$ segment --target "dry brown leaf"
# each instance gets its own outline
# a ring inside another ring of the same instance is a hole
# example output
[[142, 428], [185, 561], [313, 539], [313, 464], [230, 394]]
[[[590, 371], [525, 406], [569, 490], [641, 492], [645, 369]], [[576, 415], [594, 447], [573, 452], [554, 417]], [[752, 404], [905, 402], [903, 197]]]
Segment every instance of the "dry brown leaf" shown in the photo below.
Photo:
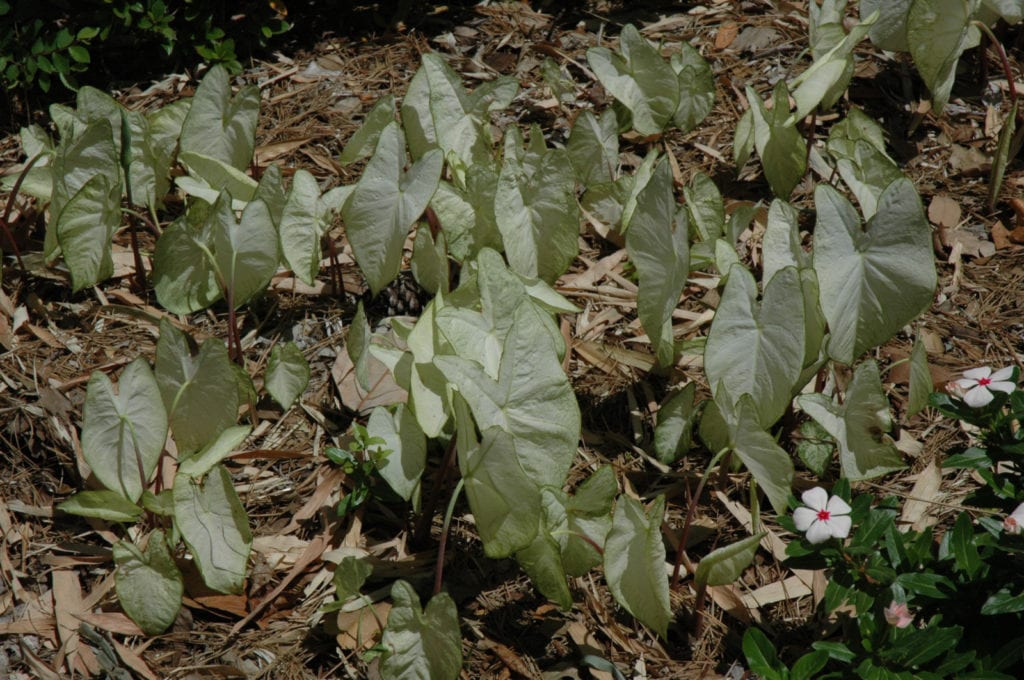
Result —
[[339, 631], [336, 636], [336, 642], [341, 649], [362, 652], [372, 647], [379, 639], [382, 631], [381, 622], [386, 622], [391, 608], [390, 602], [382, 601], [352, 612], [339, 611], [336, 620]]
[[742, 596], [743, 603], [751, 610], [781, 601], [797, 599], [812, 594], [811, 588], [799, 578], [795, 576], [791, 576], [782, 581], [775, 581]]
[[1011, 238], [1011, 232], [1005, 227], [1001, 221], [996, 221], [991, 228], [991, 233], [993, 242], [997, 250], [1002, 250], [1014, 247], [1015, 244]]
[[331, 375], [334, 380], [341, 401], [348, 408], [358, 413], [367, 413], [377, 405], [389, 405], [407, 401], [409, 394], [399, 386], [386, 366], [371, 354], [368, 363], [369, 391], [363, 389], [356, 377], [354, 365], [348, 355], [348, 351], [340, 351], [331, 369]]
[[259, 146], [255, 149], [254, 156], [255, 162], [261, 167], [265, 166], [275, 159], [287, 154], [299, 148], [309, 142], [313, 138], [308, 136], [296, 139], [287, 140]]
[[99, 673], [100, 667], [92, 649], [80, 640], [78, 630], [81, 620], [80, 616], [86, 608], [83, 605], [83, 595], [77, 574], [71, 570], [55, 570], [52, 574], [52, 587], [58, 636], [62, 644], [60, 652], [58, 656], [66, 661], [68, 670], [72, 675], [76, 673], [94, 675]]
[[707, 590], [716, 604], [735, 618], [746, 624], [756, 621], [760, 621], [760, 612], [755, 609], [748, 608], [738, 588], [733, 583], [721, 586], [708, 586]]
[[978, 148], [965, 146], [953, 143], [948, 165], [958, 174], [967, 177], [978, 177], [987, 175], [991, 167], [991, 158]]
[[714, 46], [716, 50], [722, 50], [730, 46], [736, 38], [739, 31], [739, 27], [737, 23], [732, 21], [727, 21], [720, 27], [715, 39]]
[[935, 502], [941, 501], [943, 495], [940, 491], [942, 476], [941, 468], [933, 460], [918, 474], [914, 485], [904, 505], [900, 518], [905, 525], [901, 527], [905, 530], [911, 528], [917, 531], [921, 531], [937, 522], [937, 518], [929, 512], [934, 506]]
[[942, 195], [937, 195], [933, 197], [928, 209], [928, 217], [932, 224], [942, 227], [953, 228], [960, 224], [962, 212], [959, 203], [950, 197]]

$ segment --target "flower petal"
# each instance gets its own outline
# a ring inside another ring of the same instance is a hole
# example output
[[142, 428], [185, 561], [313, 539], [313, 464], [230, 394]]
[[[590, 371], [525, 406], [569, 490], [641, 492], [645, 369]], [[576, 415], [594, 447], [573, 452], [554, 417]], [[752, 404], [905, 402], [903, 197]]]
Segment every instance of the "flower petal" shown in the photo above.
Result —
[[832, 496], [829, 500], [826, 508], [832, 516], [841, 515], [849, 515], [851, 511], [851, 507], [839, 496]]
[[992, 369], [987, 366], [971, 369], [970, 369], [963, 372], [964, 377], [976, 381], [989, 377], [992, 373]]
[[968, 390], [979, 385], [977, 380], [962, 378], [955, 380], [950, 384], [957, 386], [956, 387], [961, 390]]
[[1011, 379], [1014, 371], [1014, 366], [1008, 366], [993, 372], [990, 377], [990, 380], [995, 381], [1006, 381]]
[[1014, 518], [1019, 524], [1024, 524], [1024, 503], [1022, 503], [1012, 512], [1010, 516]]
[[834, 515], [828, 522], [824, 522], [829, 526], [830, 534], [836, 538], [846, 538], [850, 533], [852, 526], [852, 518], [848, 515]]
[[998, 382], [992, 382], [987, 385], [988, 389], [1007, 393], [1011, 393], [1016, 390], [1016, 384], [1008, 381], [1000, 381]]
[[806, 532], [817, 519], [817, 512], [809, 508], [804, 507], [800, 507], [794, 510], [793, 515], [794, 524], [799, 531]]
[[815, 511], [825, 510], [828, 500], [828, 494], [822, 487], [814, 487], [804, 492], [801, 497], [803, 503]]
[[973, 408], [978, 408], [983, 407], [990, 403], [994, 397], [988, 389], [979, 385], [970, 390], [964, 395], [963, 399], [966, 404]]
[[813, 544], [823, 543], [832, 537], [832, 532], [828, 522], [817, 521], [807, 530], [806, 535], [807, 540]]

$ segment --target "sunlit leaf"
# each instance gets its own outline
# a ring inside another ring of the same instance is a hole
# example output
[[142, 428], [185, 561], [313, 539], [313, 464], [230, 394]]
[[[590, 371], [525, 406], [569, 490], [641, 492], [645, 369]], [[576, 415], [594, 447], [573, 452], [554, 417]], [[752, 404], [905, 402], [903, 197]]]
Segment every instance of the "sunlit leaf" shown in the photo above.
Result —
[[394, 95], [389, 93], [381, 97], [366, 115], [361, 125], [348, 141], [338, 159], [340, 165], [348, 165], [373, 153], [382, 130], [395, 120], [396, 112]]
[[922, 336], [919, 332], [915, 340], [910, 357], [910, 374], [909, 393], [907, 405], [907, 415], [912, 417], [928, 405], [929, 396], [933, 390], [933, 383], [927, 360], [927, 354]]
[[689, 132], [705, 119], [712, 109], [715, 101], [715, 85], [713, 72], [710, 66], [693, 46], [684, 41], [681, 45], [681, 53], [673, 54], [670, 60], [671, 67], [676, 74], [679, 88], [679, 104], [673, 116], [673, 123], [684, 132]]
[[457, 609], [450, 596], [442, 591], [432, 598], [425, 609], [421, 609], [419, 597], [414, 589], [407, 582], [399, 580], [391, 588], [392, 605], [381, 643], [389, 651], [381, 664], [382, 677], [414, 680], [453, 680], [458, 677], [462, 664], [462, 640]]
[[978, 43], [978, 29], [969, 24], [977, 4], [976, 0], [914, 0], [909, 7], [906, 22], [907, 43], [916, 68], [932, 95], [932, 107], [936, 114], [941, 113], [949, 98], [956, 75], [956, 67], [960, 56], [964, 50]]
[[290, 341], [282, 345], [277, 343], [271, 350], [266, 372], [265, 385], [268, 392], [274, 399], [286, 409], [290, 408], [297, 398], [301, 396], [310, 380], [310, 367], [301, 350], [294, 342]]
[[566, 147], [575, 175], [580, 184], [586, 187], [613, 181], [618, 174], [619, 155], [618, 130], [614, 112], [610, 109], [606, 109], [599, 118], [590, 111], [584, 110], [574, 123]]
[[225, 429], [201, 449], [193, 454], [182, 457], [179, 462], [178, 473], [198, 478], [203, 476], [216, 465], [233, 452], [242, 444], [252, 431], [252, 426], [232, 426]]
[[84, 184], [78, 192], [64, 205], [56, 222], [56, 237], [71, 275], [73, 291], [78, 291], [110, 277], [114, 271], [111, 250], [113, 237], [121, 222], [120, 203], [120, 185], [111, 186], [105, 175], [97, 174]]
[[398, 404], [393, 414], [383, 407], [377, 407], [371, 412], [367, 425], [367, 430], [370, 437], [380, 438], [385, 442], [382, 447], [390, 452], [386, 456], [374, 457], [378, 472], [393, 490], [405, 500], [412, 500], [417, 506], [421, 484], [421, 477], [426, 465], [427, 441], [412, 412], [403, 404]]
[[694, 577], [695, 583], [699, 585], [722, 586], [730, 584], [737, 580], [752, 562], [760, 542], [767, 532], [761, 532], [736, 542], [716, 549], [701, 559]]
[[130, 542], [120, 541], [114, 544], [112, 550], [115, 566], [115, 587], [118, 598], [127, 615], [148, 635], [159, 635], [174, 623], [180, 609], [184, 587], [183, 578], [168, 547], [164, 532], [157, 528], [148, 537], [146, 548], [142, 550]]
[[203, 78], [193, 97], [190, 109], [182, 125], [180, 144], [180, 154], [193, 153], [212, 158], [238, 170], [245, 170], [252, 160], [255, 144], [255, 134], [260, 100], [259, 89], [254, 86], [245, 86], [233, 95], [227, 71], [222, 65], [214, 65]]
[[142, 515], [143, 509], [134, 503], [128, 500], [117, 491], [105, 490], [90, 490], [78, 492], [61, 503], [57, 507], [60, 511], [70, 514], [101, 519], [113, 522], [129, 523], [134, 522]]
[[320, 197], [320, 190], [315, 178], [306, 170], [298, 169], [293, 177], [292, 184], [282, 211], [279, 227], [280, 246], [283, 257], [298, 277], [311, 286], [319, 272], [322, 256], [321, 242], [327, 227], [327, 211], [323, 209]]
[[611, 529], [607, 537], [604, 550], [604, 566], [606, 581], [615, 599], [636, 618], [664, 638], [671, 618], [665, 548], [661, 535], [661, 525], [664, 519], [665, 496], [658, 496], [647, 512], [639, 501], [624, 495], [617, 500]]

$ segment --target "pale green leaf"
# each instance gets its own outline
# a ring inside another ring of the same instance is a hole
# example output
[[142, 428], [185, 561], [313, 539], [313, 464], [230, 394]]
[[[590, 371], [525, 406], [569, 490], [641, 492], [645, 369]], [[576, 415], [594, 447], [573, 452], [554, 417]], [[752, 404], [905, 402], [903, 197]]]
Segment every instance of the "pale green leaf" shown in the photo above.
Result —
[[432, 295], [436, 295], [439, 291], [446, 294], [449, 290], [449, 269], [446, 239], [443, 232], [439, 232], [435, 241], [429, 229], [421, 226], [416, 233], [410, 266], [414, 277], [421, 287]]
[[977, 37], [977, 28], [972, 29], [970, 22], [978, 0], [913, 0], [909, 7], [906, 22], [907, 43], [915, 65], [922, 79], [932, 94], [932, 109], [939, 115], [948, 101], [956, 75], [956, 67], [961, 54]]
[[383, 407], [377, 407], [371, 412], [367, 425], [368, 435], [384, 440], [383, 449], [391, 451], [386, 456], [374, 457], [375, 464], [380, 475], [397, 494], [407, 501], [412, 500], [417, 506], [421, 485], [421, 478], [426, 465], [427, 441], [413, 413], [403, 404], [398, 404], [393, 414]]
[[294, 342], [289, 341], [283, 345], [278, 344], [272, 348], [268, 362], [265, 381], [265, 386], [268, 392], [280, 405], [286, 409], [290, 408], [303, 393], [310, 379], [310, 367], [301, 350]]
[[148, 490], [144, 491], [141, 500], [142, 505], [148, 512], [165, 517], [173, 518], [173, 489], [165, 489], [158, 494], [154, 494]]
[[529, 546], [516, 553], [515, 558], [539, 591], [548, 599], [558, 604], [564, 610], [571, 609], [573, 602], [572, 595], [568, 587], [559, 544], [551, 534], [542, 518], [534, 540]]
[[683, 190], [686, 206], [690, 219], [690, 226], [700, 241], [712, 241], [722, 236], [724, 232], [725, 220], [725, 213], [721, 195], [717, 186], [712, 179], [702, 172], [698, 172]]
[[692, 429], [695, 422], [696, 411], [694, 402], [696, 383], [690, 382], [684, 388], [673, 393], [662, 403], [657, 412], [657, 423], [654, 436], [654, 449], [659, 460], [666, 464], [671, 464], [690, 449], [692, 441]]
[[589, 187], [614, 180], [618, 175], [619, 157], [618, 130], [614, 112], [610, 109], [606, 109], [599, 118], [590, 111], [583, 111], [573, 125], [566, 147], [576, 178], [583, 187]]
[[113, 522], [129, 523], [134, 522], [141, 517], [143, 509], [117, 492], [105, 489], [83, 491], [76, 493], [58, 505], [57, 509], [68, 514], [101, 519]]
[[665, 496], [658, 496], [647, 512], [639, 501], [624, 495], [617, 500], [611, 529], [608, 534], [604, 549], [604, 566], [606, 582], [617, 602], [636, 618], [664, 638], [671, 618], [665, 547], [661, 535], [661, 525], [664, 519]]
[[866, 18], [878, 10], [879, 14], [878, 21], [872, 26], [869, 35], [872, 42], [879, 47], [886, 50], [905, 52], [910, 50], [907, 41], [907, 17], [909, 8], [913, 0], [860, 0], [860, 18]]
[[779, 199], [774, 199], [770, 206], [765, 230], [762, 241], [762, 279], [766, 282], [771, 280], [778, 271], [788, 266], [804, 269], [810, 266], [810, 255], [802, 249], [798, 221], [798, 213], [792, 205]]
[[592, 47], [587, 52], [587, 60], [598, 79], [607, 91], [627, 108], [631, 114], [633, 127], [639, 134], [647, 136], [661, 133], [673, 119], [679, 106], [679, 83], [676, 73], [671, 67], [631, 23], [622, 28], [619, 38], [619, 53], [614, 53], [603, 47]]
[[403, 245], [410, 229], [426, 208], [437, 187], [443, 163], [442, 154], [437, 150], [427, 152], [406, 173], [405, 137], [397, 123], [390, 123], [381, 133], [374, 155], [367, 164], [362, 176], [342, 211], [354, 256], [375, 295], [398, 275], [401, 265]]
[[437, 215], [447, 240], [450, 257], [460, 262], [471, 259], [483, 248], [487, 247], [502, 250], [502, 240], [494, 210], [494, 199], [498, 181], [498, 170], [492, 162], [487, 164], [473, 165], [466, 168], [465, 185], [461, 187], [443, 180], [439, 184], [438, 189], [431, 200], [431, 204]]
[[162, 199], [169, 189], [169, 176], [177, 150], [183, 122], [191, 106], [191, 99], [179, 99], [160, 108], [146, 115], [149, 131], [147, 142], [156, 177], [155, 193], [158, 205], [162, 203]]
[[155, 366], [156, 380], [164, 408], [169, 416], [172, 432], [179, 452], [184, 453], [195, 451], [212, 442], [226, 429], [235, 424], [238, 412], [239, 399], [235, 376], [224, 343], [216, 338], [206, 339], [196, 356], [192, 355], [186, 336], [164, 318], [161, 323]]
[[389, 93], [381, 97], [366, 115], [361, 126], [352, 136], [346, 144], [338, 159], [340, 165], [348, 165], [372, 154], [377, 144], [380, 134], [387, 125], [395, 120], [396, 111], [394, 95]]
[[773, 92], [774, 107], [770, 112], [766, 109], [764, 103], [754, 90], [748, 86], [747, 95], [751, 103], [754, 145], [761, 159], [766, 178], [777, 198], [787, 199], [806, 171], [807, 157], [806, 143], [788, 109], [789, 92], [784, 81], [779, 80]]
[[157, 528], [148, 537], [147, 547], [143, 551], [131, 543], [122, 540], [114, 544], [112, 550], [115, 566], [115, 587], [118, 599], [126, 613], [147, 635], [159, 635], [173, 624], [179, 612], [184, 591], [184, 580], [168, 547], [164, 532]]
[[359, 595], [362, 588], [368, 578], [372, 574], [373, 566], [367, 560], [349, 555], [341, 560], [336, 567], [332, 581], [335, 588], [335, 596], [338, 603], [343, 603]]
[[680, 53], [672, 55], [670, 62], [673, 70], [677, 75], [679, 91], [679, 104], [673, 116], [673, 123], [685, 133], [692, 130], [705, 119], [712, 109], [715, 101], [715, 90], [714, 75], [710, 66], [693, 46], [684, 41]]
[[933, 382], [927, 359], [927, 354], [922, 335], [918, 334], [915, 340], [910, 357], [910, 376], [909, 393], [907, 405], [907, 415], [912, 417], [928, 405], [929, 396], [933, 390]]
[[176, 478], [174, 486], [174, 502], [175, 522], [195, 560], [206, 585], [212, 589], [224, 593], [241, 593], [252, 543], [252, 536], [245, 511], [234, 489], [230, 475], [222, 465], [217, 465], [201, 480], [182, 474]]
[[111, 186], [106, 176], [97, 174], [84, 184], [78, 192], [67, 201], [56, 221], [56, 237], [71, 275], [73, 291], [78, 291], [110, 277], [114, 271], [111, 250], [113, 237], [121, 222], [120, 203], [120, 185]]
[[848, 387], [842, 404], [835, 403], [820, 393], [800, 396], [796, 401], [803, 410], [823, 427], [838, 443], [843, 476], [853, 481], [873, 478], [904, 467], [901, 456], [886, 433], [893, 427], [889, 407], [875, 362], [870, 360], [861, 364], [855, 369], [853, 378]]
[[267, 206], [262, 200], [254, 200], [248, 203], [242, 213], [240, 221], [236, 221], [230, 206], [230, 196], [223, 192], [212, 210], [215, 216], [211, 235], [215, 261], [219, 276], [217, 281], [223, 290], [223, 296], [238, 308], [265, 291], [270, 279], [276, 271], [279, 258], [277, 232]]
[[627, 196], [622, 206], [619, 231], [626, 234], [637, 207], [640, 193], [646, 188], [652, 177], [660, 157], [659, 151], [652, 148], [647, 154], [633, 175], [621, 177], [618, 181], [624, 183], [627, 192]]
[[828, 352], [833, 359], [849, 365], [867, 349], [882, 344], [901, 328], [925, 310], [931, 302], [936, 283], [931, 231], [916, 191], [909, 180], [901, 179], [889, 185], [879, 198], [878, 211], [863, 230], [856, 211], [846, 198], [830, 187], [819, 184], [815, 193], [817, 217], [813, 255], [813, 265], [818, 277], [822, 307], [831, 333]]
[[307, 170], [299, 169], [295, 173], [287, 199], [284, 205], [279, 226], [279, 234], [281, 251], [285, 260], [298, 277], [308, 285], [312, 285], [319, 271], [322, 254], [321, 242], [328, 226], [326, 222], [326, 212], [320, 202], [320, 190], [316, 180]]
[[215, 159], [238, 170], [245, 170], [252, 160], [255, 144], [255, 137], [260, 99], [259, 89], [254, 86], [245, 86], [233, 95], [227, 71], [220, 65], [214, 65], [203, 78], [192, 100], [191, 107], [182, 125], [180, 144], [180, 154], [197, 154]]
[[208, 307], [221, 298], [222, 292], [217, 283], [216, 265], [212, 250], [212, 229], [216, 217], [213, 210], [195, 204], [186, 216], [179, 217], [166, 228], [157, 241], [154, 259], [153, 280], [157, 298], [161, 305], [173, 313], [186, 314]]
[[845, 92], [853, 73], [853, 49], [868, 33], [879, 17], [873, 14], [851, 28], [850, 33], [844, 34], [843, 17], [827, 17], [836, 20], [821, 24], [816, 21], [812, 22], [811, 44], [815, 60], [813, 64], [793, 81], [792, 85], [797, 86], [792, 95], [796, 103], [795, 119], [800, 120], [817, 108], [830, 109]]
[[399, 580], [394, 583], [391, 591], [392, 605], [381, 643], [389, 652], [380, 665], [381, 677], [396, 680], [455, 680], [459, 675], [462, 664], [462, 640], [457, 609], [450, 596], [443, 592], [434, 596], [423, 611], [417, 593], [407, 582]]
[[355, 368], [355, 372], [358, 383], [365, 390], [369, 391], [371, 387], [369, 383], [370, 339], [372, 335], [372, 331], [368, 324], [363, 304], [361, 300], [357, 304], [356, 313], [349, 327], [345, 345], [346, 351]]
[[252, 430], [251, 426], [233, 426], [225, 429], [200, 450], [193, 454], [181, 458], [178, 469], [179, 474], [184, 474], [194, 477], [201, 477], [230, 454], [248, 437]]
[[108, 489], [119, 493], [131, 502], [137, 501], [155, 469], [166, 440], [167, 430], [167, 417], [162, 405], [159, 389], [147, 362], [141, 356], [129, 364], [120, 376], [116, 394], [111, 380], [101, 371], [94, 371], [89, 380], [83, 412], [83, 424], [81, 436], [82, 453], [97, 479]]
[[760, 532], [724, 547], [717, 548], [701, 560], [695, 573], [694, 580], [697, 585], [721, 586], [728, 585], [737, 580], [745, 569], [752, 563], [761, 539], [765, 536], [767, 532]]
[[667, 160], [663, 159], [656, 167], [650, 181], [640, 194], [626, 237], [626, 244], [630, 259], [636, 267], [639, 279], [639, 288], [637, 300], [638, 315], [655, 351], [659, 365], [668, 366], [673, 363], [675, 350], [672, 326], [672, 316], [686, 283], [689, 267], [688, 229], [685, 223], [677, 225], [671, 173]]

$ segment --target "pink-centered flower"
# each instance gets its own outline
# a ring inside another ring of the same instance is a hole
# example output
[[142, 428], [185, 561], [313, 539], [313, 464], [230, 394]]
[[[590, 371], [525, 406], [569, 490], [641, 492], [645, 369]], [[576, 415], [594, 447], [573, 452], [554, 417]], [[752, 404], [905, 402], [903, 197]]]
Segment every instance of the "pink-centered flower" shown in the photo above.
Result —
[[849, 515], [851, 508], [844, 500], [837, 496], [829, 497], [827, 492], [821, 487], [815, 487], [803, 492], [801, 499], [806, 506], [795, 509], [793, 515], [794, 524], [798, 530], [806, 533], [807, 540], [813, 544], [825, 542], [830, 538], [844, 538], [848, 536], [852, 526], [852, 521]]
[[898, 628], [905, 628], [913, 622], [914, 616], [908, 607], [906, 603], [893, 601], [883, 611], [884, 616], [887, 623]]
[[1003, 526], [1005, 532], [1014, 535], [1020, 535], [1024, 529], [1024, 503], [1022, 503], [1009, 515], [1004, 519]]
[[963, 373], [964, 377], [950, 383], [953, 393], [963, 399], [966, 404], [973, 408], [979, 408], [988, 405], [994, 398], [993, 390], [1010, 394], [1016, 389], [1016, 385], [1011, 379], [1014, 372], [1014, 367], [1005, 367], [994, 372], [990, 367], [985, 366], [968, 370]]

